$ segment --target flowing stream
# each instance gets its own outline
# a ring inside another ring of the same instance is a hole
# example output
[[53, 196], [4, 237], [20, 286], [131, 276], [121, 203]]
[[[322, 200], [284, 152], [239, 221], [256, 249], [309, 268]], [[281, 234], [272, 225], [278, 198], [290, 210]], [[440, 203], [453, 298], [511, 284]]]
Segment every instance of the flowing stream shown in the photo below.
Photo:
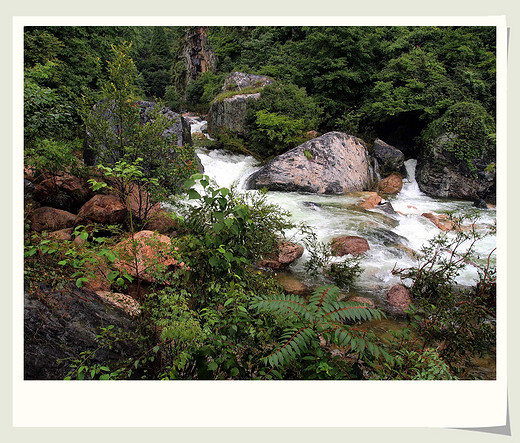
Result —
[[[377, 304], [382, 304], [385, 292], [393, 285], [399, 283], [399, 278], [391, 274], [394, 267], [403, 268], [418, 264], [412, 253], [418, 250], [441, 231], [429, 220], [421, 215], [425, 213], [445, 214], [453, 212], [456, 216], [473, 209], [478, 215], [477, 227], [481, 230], [493, 225], [496, 217], [496, 211], [491, 209], [481, 210], [474, 209], [471, 202], [431, 198], [421, 192], [414, 178], [415, 172], [416, 160], [407, 160], [406, 165], [409, 179], [405, 179], [402, 191], [389, 199], [395, 212], [389, 212], [379, 208], [365, 210], [356, 205], [360, 198], [359, 193], [343, 195], [323, 195], [300, 193], [268, 192], [267, 200], [290, 212], [293, 221], [305, 223], [313, 229], [320, 241], [328, 241], [335, 237], [345, 235], [356, 235], [367, 239], [371, 249], [363, 255], [360, 265], [364, 270], [352, 290], [357, 293], [371, 299]], [[241, 190], [245, 191], [245, 183], [248, 176], [259, 168], [258, 163], [253, 157], [235, 154], [222, 150], [210, 150], [199, 148], [197, 154], [204, 168], [204, 172], [220, 186], [228, 187], [234, 184]], [[290, 267], [290, 271], [302, 282], [312, 287], [319, 283], [308, 275], [303, 266], [309, 256], [308, 251]], [[490, 235], [478, 244], [476, 251], [483, 261], [495, 247], [496, 241], [495, 235]], [[474, 267], [468, 266], [458, 278], [457, 282], [464, 285], [473, 284], [478, 276]], [[205, 122], [199, 119], [192, 119], [192, 132], [203, 132]]]

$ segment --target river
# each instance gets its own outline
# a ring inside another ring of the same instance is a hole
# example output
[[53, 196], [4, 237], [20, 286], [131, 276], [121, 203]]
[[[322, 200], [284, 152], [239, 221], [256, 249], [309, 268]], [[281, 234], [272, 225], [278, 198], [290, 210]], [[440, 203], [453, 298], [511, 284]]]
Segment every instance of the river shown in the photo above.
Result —
[[[408, 174], [400, 193], [388, 199], [396, 213], [388, 213], [381, 209], [364, 210], [355, 205], [359, 200], [359, 194], [333, 195], [322, 195], [292, 192], [268, 192], [267, 200], [290, 212], [293, 221], [306, 223], [317, 235], [318, 239], [325, 242], [342, 235], [356, 235], [367, 239], [371, 249], [363, 255], [360, 264], [364, 270], [352, 289], [358, 294], [371, 299], [378, 305], [382, 304], [386, 291], [393, 285], [399, 283], [399, 278], [391, 274], [394, 267], [403, 268], [418, 264], [411, 251], [418, 251], [433, 237], [441, 232], [433, 223], [421, 214], [426, 213], [463, 215], [467, 210], [476, 211], [478, 229], [486, 229], [495, 223], [496, 213], [494, 209], [475, 209], [471, 202], [431, 198], [420, 191], [414, 177], [417, 160], [411, 159], [405, 163]], [[260, 167], [253, 157], [231, 153], [227, 151], [198, 148], [196, 152], [204, 168], [204, 172], [219, 186], [229, 187], [235, 185], [244, 192], [258, 192], [245, 189], [246, 178]], [[306, 253], [290, 267], [290, 271], [301, 281], [311, 287], [321, 282], [305, 273], [304, 265], [310, 254]], [[483, 261], [496, 246], [496, 237], [490, 234], [477, 245], [476, 252]], [[477, 273], [474, 267], [468, 266], [456, 280], [463, 285], [471, 285], [477, 280]], [[192, 119], [192, 132], [203, 132], [206, 123], [199, 119]]]

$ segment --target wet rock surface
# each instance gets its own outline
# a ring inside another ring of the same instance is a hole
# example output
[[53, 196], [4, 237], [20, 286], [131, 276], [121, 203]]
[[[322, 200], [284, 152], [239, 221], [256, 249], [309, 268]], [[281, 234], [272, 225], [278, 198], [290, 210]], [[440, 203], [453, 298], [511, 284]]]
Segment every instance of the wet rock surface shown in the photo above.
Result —
[[280, 241], [278, 244], [278, 249], [269, 256], [257, 263], [257, 266], [261, 268], [268, 268], [278, 270], [286, 269], [289, 265], [302, 256], [304, 251], [304, 247], [297, 244], [285, 241]]
[[31, 225], [31, 229], [38, 232], [41, 232], [45, 230], [50, 231], [56, 231], [72, 227], [76, 219], [76, 215], [64, 210], [48, 207], [41, 207], [34, 210], [29, 217]]
[[96, 336], [101, 332], [101, 328], [113, 325], [116, 330], [132, 330], [133, 326], [132, 320], [125, 312], [106, 303], [95, 292], [85, 289], [79, 289], [73, 286], [68, 287], [61, 291], [51, 290], [42, 285], [31, 297], [25, 292], [24, 319], [24, 380], [62, 380], [70, 370], [70, 363], [73, 359], [80, 358], [82, 351], [96, 351], [90, 360], [89, 364], [118, 362], [136, 352], [135, 346], [126, 341], [116, 342], [111, 350], [99, 349], [99, 340]]
[[393, 285], [390, 289], [386, 295], [386, 299], [392, 311], [397, 314], [404, 315], [405, 313], [404, 311], [408, 308], [411, 302], [411, 296], [409, 290], [405, 287], [401, 285]]
[[405, 157], [403, 152], [380, 139], [375, 139], [373, 147], [373, 154], [378, 163], [380, 169], [384, 177], [385, 177], [393, 173], [399, 173], [403, 171]]
[[274, 158], [263, 167], [248, 178], [247, 186], [251, 189], [259, 189], [266, 188], [273, 191], [295, 192], [305, 192], [321, 194], [343, 194], [348, 192], [369, 190], [374, 186], [376, 179], [366, 146], [362, 140], [350, 135], [339, 132], [330, 132], [305, 143]]
[[368, 251], [370, 247], [367, 240], [361, 237], [355, 236], [343, 236], [334, 238], [331, 242], [331, 249], [334, 255], [338, 256], [351, 255], [358, 255]]
[[379, 186], [379, 193], [384, 194], [394, 195], [400, 192], [403, 186], [403, 182], [401, 176], [397, 174], [391, 174], [380, 181]]

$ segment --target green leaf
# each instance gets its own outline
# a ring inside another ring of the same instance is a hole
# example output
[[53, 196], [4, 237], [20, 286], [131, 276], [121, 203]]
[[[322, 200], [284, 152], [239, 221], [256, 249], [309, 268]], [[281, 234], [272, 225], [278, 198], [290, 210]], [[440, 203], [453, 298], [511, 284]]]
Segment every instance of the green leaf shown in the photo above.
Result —
[[218, 366], [218, 364], [217, 363], [213, 361], [214, 362], [209, 363], [208, 366], [208, 370], [213, 371], [217, 370]]
[[224, 213], [220, 211], [217, 211], [213, 212], [213, 214], [216, 220], [218, 220], [220, 222], [225, 221], [224, 218]]
[[188, 190], [188, 197], [190, 200], [195, 199], [201, 200], [201, 195], [194, 189], [192, 188]]
[[229, 252], [223, 252], [223, 254], [227, 261], [229, 262], [233, 261], [234, 257], [232, 253], [228, 251]]
[[82, 231], [80, 234], [80, 238], [83, 240], [87, 240], [88, 238], [88, 233], [86, 231]]
[[107, 279], [111, 282], [119, 275], [119, 271], [114, 270], [114, 271], [109, 272], [107, 276]]
[[218, 267], [220, 263], [220, 261], [217, 257], [213, 256], [211, 256], [208, 261], [209, 261], [209, 264], [213, 267]]
[[109, 261], [109, 262], [113, 263], [116, 259], [116, 258], [115, 254], [109, 251], [108, 250], [105, 254], [105, 255]]
[[76, 285], [79, 289], [80, 288], [83, 286], [83, 283], [87, 282], [89, 278], [81, 277], [76, 280]]

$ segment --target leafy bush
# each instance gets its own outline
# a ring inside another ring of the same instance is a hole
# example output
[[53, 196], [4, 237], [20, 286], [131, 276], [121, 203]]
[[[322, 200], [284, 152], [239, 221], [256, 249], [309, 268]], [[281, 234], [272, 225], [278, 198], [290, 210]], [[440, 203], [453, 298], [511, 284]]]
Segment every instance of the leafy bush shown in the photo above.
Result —
[[[239, 194], [234, 189], [216, 188], [211, 185], [208, 177], [198, 173], [186, 182], [189, 198], [197, 204], [185, 208], [184, 218], [188, 229], [193, 233], [186, 242], [193, 258], [190, 267], [202, 274], [217, 274], [223, 277], [230, 278], [243, 273], [244, 268], [265, 254], [271, 252], [284, 232], [294, 226], [288, 219], [288, 214], [280, 210], [277, 206], [267, 203], [263, 194]], [[202, 189], [193, 187], [197, 182]]]
[[33, 67], [24, 69], [24, 132], [25, 142], [27, 146], [32, 146], [36, 139], [55, 138], [64, 139], [71, 136], [70, 124], [72, 119], [73, 110], [72, 103], [55, 89], [45, 85], [54, 74], [56, 69], [56, 63], [49, 61], [44, 64], [37, 64]]
[[25, 166], [30, 167], [35, 175], [39, 176], [45, 173], [55, 176], [68, 172], [77, 175], [83, 175], [85, 171], [77, 157], [81, 148], [81, 140], [66, 141], [62, 141], [46, 139], [39, 139], [24, 150], [24, 162]]
[[197, 79], [190, 82], [186, 88], [186, 103], [189, 108], [198, 112], [205, 113], [207, 112], [211, 103], [221, 91], [225, 78], [225, 74], [218, 74], [208, 71], [201, 74]]
[[264, 157], [279, 154], [300, 144], [310, 138], [306, 133], [317, 128], [320, 110], [314, 100], [306, 94], [305, 90], [294, 85], [277, 82], [265, 86], [262, 90], [260, 98], [252, 102], [248, 114], [249, 141], [252, 150]]
[[428, 151], [434, 150], [437, 145], [442, 150], [442, 154], [456, 164], [462, 163], [469, 174], [475, 174], [477, 169], [474, 162], [483, 159], [489, 163], [495, 162], [495, 125], [493, 119], [479, 103], [459, 102], [450, 107], [440, 118], [431, 123], [424, 133], [422, 137]]
[[131, 163], [142, 157], [143, 170], [146, 177], [156, 179], [168, 194], [178, 192], [181, 185], [196, 170], [196, 160], [193, 148], [187, 145], [178, 147], [175, 134], [167, 134], [167, 129], [173, 124], [164, 113], [164, 105], [159, 102], [146, 109], [147, 118], [140, 114], [145, 112], [136, 102], [138, 90], [136, 86], [137, 72], [133, 61], [129, 56], [131, 45], [124, 45], [113, 48], [113, 61], [109, 63], [110, 81], [104, 85], [102, 92], [103, 99], [95, 105], [92, 110], [87, 102], [83, 111], [83, 117], [87, 128], [89, 147], [86, 154], [94, 161], [108, 166], [120, 160]]
[[[488, 233], [478, 233], [474, 226], [468, 231], [459, 230], [453, 238], [443, 233], [431, 240], [429, 245], [422, 248], [418, 266], [402, 269], [394, 269], [394, 274], [399, 275], [404, 283], [408, 282], [413, 301], [408, 312], [411, 326], [419, 333], [424, 345], [432, 348], [444, 359], [453, 374], [463, 374], [466, 366], [470, 363], [472, 356], [492, 354], [496, 343], [496, 326], [495, 322], [496, 302], [496, 271], [491, 262], [494, 249], [485, 260], [474, 255], [474, 245]], [[470, 264], [478, 269], [479, 279], [476, 286], [467, 288], [457, 286], [454, 279]]]
[[449, 370], [448, 366], [434, 349], [427, 348], [422, 350], [411, 350], [404, 347], [397, 350], [392, 354], [393, 358], [392, 365], [385, 364], [385, 370], [378, 371], [377, 379], [394, 380], [450, 380], [454, 379]]
[[306, 141], [308, 138], [305, 133], [306, 126], [304, 119], [293, 119], [287, 116], [276, 113], [271, 113], [264, 110], [256, 111], [254, 125], [255, 129], [251, 133], [250, 138], [252, 146], [267, 146], [262, 153], [265, 155], [276, 155], [281, 153]]
[[306, 271], [315, 276], [323, 274], [327, 276], [337, 285], [342, 288], [349, 288], [360, 274], [362, 273], [362, 269], [360, 265], [360, 257], [356, 256], [345, 256], [340, 259], [334, 256], [331, 242], [327, 243], [319, 241], [314, 233], [308, 232], [304, 242], [307, 249], [310, 255], [309, 259], [305, 264]]

